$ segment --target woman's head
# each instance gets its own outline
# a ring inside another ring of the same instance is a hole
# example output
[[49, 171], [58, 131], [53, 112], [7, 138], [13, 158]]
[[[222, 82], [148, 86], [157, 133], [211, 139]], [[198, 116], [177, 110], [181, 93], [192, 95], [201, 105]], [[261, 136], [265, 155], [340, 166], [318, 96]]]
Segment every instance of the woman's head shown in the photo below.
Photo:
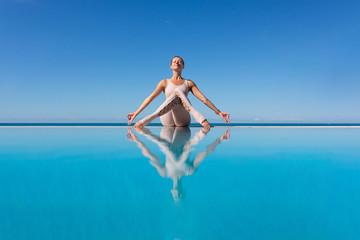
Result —
[[185, 64], [184, 63], [183, 57], [182, 59], [180, 56], [175, 56], [171, 59], [171, 63], [170, 68], [172, 69], [176, 69], [180, 68], [183, 69]]
[[183, 199], [184, 201], [185, 195], [185, 190], [182, 188], [178, 189], [172, 189], [171, 191], [173, 198], [176, 204], [177, 203], [178, 203], [182, 201]]

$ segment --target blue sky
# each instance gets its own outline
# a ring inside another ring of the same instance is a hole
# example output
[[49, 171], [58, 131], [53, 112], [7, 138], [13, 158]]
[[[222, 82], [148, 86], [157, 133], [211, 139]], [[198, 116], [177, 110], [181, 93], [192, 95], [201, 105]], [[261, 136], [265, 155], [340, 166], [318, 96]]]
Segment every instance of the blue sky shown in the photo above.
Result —
[[[142, 102], [155, 88], [159, 80], [171, 77], [170, 60], [174, 55], [181, 55], [185, 61], [183, 77], [192, 79], [203, 93], [221, 110], [231, 113], [231, 122], [360, 122], [360, 1], [354, 1], [193, 1], [85, 1], [1, 0], [0, 5], [0, 122], [125, 122], [127, 113], [135, 111]], [[222, 121], [213, 112], [191, 95], [192, 104], [211, 121]], [[138, 120], [155, 110], [165, 98], [162, 94], [138, 116]]]

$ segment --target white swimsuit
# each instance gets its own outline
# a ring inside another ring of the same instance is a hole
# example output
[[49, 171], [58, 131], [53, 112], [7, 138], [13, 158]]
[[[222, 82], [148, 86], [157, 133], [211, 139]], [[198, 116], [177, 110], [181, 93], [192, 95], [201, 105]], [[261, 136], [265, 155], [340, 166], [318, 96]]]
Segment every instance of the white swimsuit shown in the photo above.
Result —
[[188, 95], [189, 90], [188, 85], [188, 80], [184, 80], [184, 82], [180, 85], [176, 85], [171, 82], [170, 79], [166, 79], [167, 82], [165, 90], [165, 97], [167, 98], [173, 93], [175, 89], [181, 90], [187, 97]]
[[189, 91], [188, 84], [188, 80], [185, 80], [183, 84], [179, 85], [174, 85], [168, 78], [165, 90], [165, 95], [166, 99], [162, 105], [152, 114], [139, 121], [144, 125], [149, 125], [148, 124], [159, 116], [161, 121], [164, 126], [177, 126], [181, 127], [188, 126], [191, 121], [190, 112], [196, 120], [196, 122], [201, 123], [206, 119], [198, 112], [193, 108], [190, 102], [187, 97]]

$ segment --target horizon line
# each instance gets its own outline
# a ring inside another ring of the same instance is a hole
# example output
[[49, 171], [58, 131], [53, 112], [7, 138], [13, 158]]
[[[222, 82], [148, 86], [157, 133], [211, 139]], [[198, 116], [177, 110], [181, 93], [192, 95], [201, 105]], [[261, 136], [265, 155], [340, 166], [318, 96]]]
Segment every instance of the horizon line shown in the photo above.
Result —
[[[298, 123], [294, 123], [272, 122], [256, 123], [252, 123], [246, 122], [248, 123], [232, 123], [228, 124], [224, 123], [212, 123], [211, 126], [230, 126], [228, 127], [235, 126], [360, 126], [360, 123], [356, 123], [348, 122], [347, 123], [341, 122], [333, 123], [325, 122], [313, 123], [315, 122]], [[126, 126], [131, 127], [135, 124], [128, 125], [127, 123], [111, 122], [113, 123], [105, 122], [96, 122], [92, 123], [86, 122], [65, 122], [61, 123], [57, 122], [48, 122], [44, 123], [34, 122], [12, 123], [8, 123], [2, 122], [4, 123], [0, 123], [0, 126], [6, 127], [7, 126], [11, 127], [12, 126], [115, 126]], [[159, 126], [164, 126], [160, 123], [149, 123], [148, 127], [154, 126], [158, 127]], [[191, 123], [188, 127], [201, 127], [200, 123]]]

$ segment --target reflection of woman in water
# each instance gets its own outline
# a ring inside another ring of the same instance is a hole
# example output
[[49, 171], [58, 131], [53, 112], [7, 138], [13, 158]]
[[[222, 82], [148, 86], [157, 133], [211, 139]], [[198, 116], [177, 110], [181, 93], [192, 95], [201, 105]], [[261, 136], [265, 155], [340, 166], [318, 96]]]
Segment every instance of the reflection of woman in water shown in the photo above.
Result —
[[184, 61], [181, 57], [175, 56], [171, 61], [170, 67], [173, 72], [173, 78], [161, 80], [154, 91], [147, 97], [136, 111], [127, 115], [129, 126], [137, 115], [142, 111], [158, 96], [163, 92], [164, 92], [166, 99], [164, 103], [152, 114], [146, 117], [135, 124], [134, 127], [141, 129], [159, 116], [163, 125], [171, 127], [177, 126], [184, 127], [189, 125], [191, 119], [189, 113], [191, 113], [197, 122], [206, 128], [210, 129], [210, 125], [203, 115], [196, 111], [190, 103], [187, 97], [189, 91], [222, 118], [229, 124], [229, 114], [221, 111], [215, 107], [215, 105], [201, 93], [193, 81], [184, 79], [181, 75], [182, 71], [184, 68]]
[[214, 151], [216, 145], [217, 145], [223, 140], [229, 140], [229, 129], [218, 139], [212, 144], [207, 147], [207, 150], [196, 155], [192, 162], [189, 156], [193, 146], [194, 146], [206, 136], [206, 127], [198, 131], [192, 139], [190, 139], [191, 133], [190, 128], [186, 127], [163, 127], [160, 136], [153, 135], [146, 127], [138, 132], [157, 144], [166, 157], [165, 163], [162, 163], [161, 159], [150, 151], [150, 149], [134, 135], [129, 127], [128, 132], [128, 140], [136, 142], [142, 151], [143, 155], [147, 157], [151, 160], [150, 162], [157, 170], [162, 177], [167, 177], [173, 179], [173, 188], [171, 191], [175, 201], [182, 199], [185, 195], [184, 189], [182, 187], [182, 177], [194, 174], [200, 164], [208, 153]]

